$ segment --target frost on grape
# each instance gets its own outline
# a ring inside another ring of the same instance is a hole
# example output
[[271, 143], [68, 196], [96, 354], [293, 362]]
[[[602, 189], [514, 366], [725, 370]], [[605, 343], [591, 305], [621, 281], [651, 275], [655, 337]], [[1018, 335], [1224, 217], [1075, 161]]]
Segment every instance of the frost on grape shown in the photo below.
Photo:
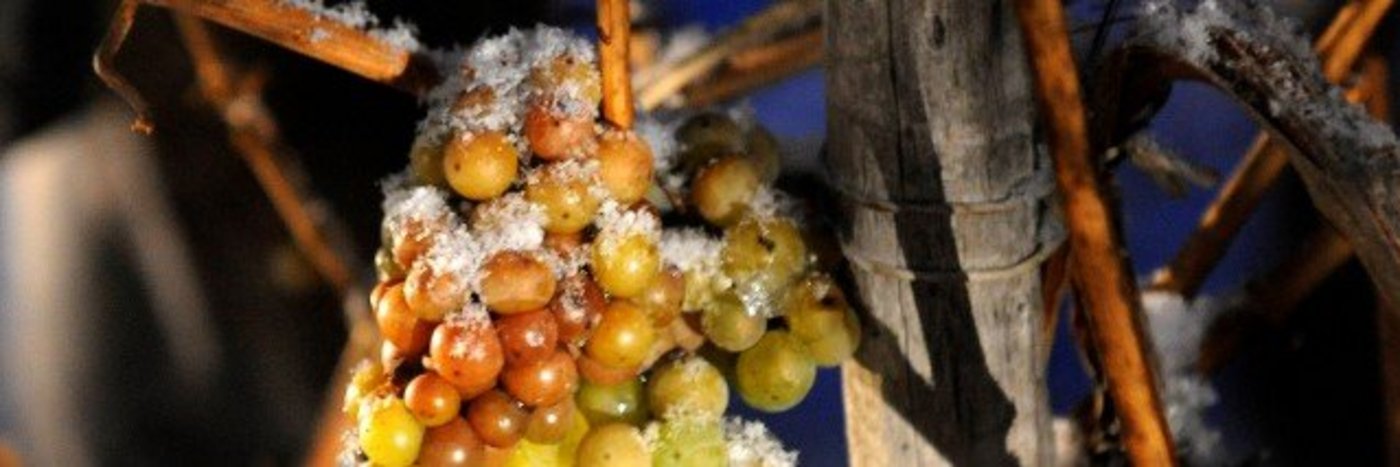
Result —
[[683, 121], [677, 118], [665, 119], [655, 115], [645, 114], [638, 117], [633, 130], [647, 145], [652, 150], [654, 171], [658, 174], [664, 174], [669, 172], [675, 167], [679, 153], [679, 148], [673, 135]]
[[713, 298], [714, 293], [732, 288], [733, 282], [722, 270], [721, 257], [724, 242], [697, 228], [676, 228], [663, 231], [659, 248], [663, 263], [677, 268], [683, 273], [686, 281], [685, 294], [682, 306], [683, 310], [695, 310], [700, 309]]
[[1224, 301], [1206, 297], [1198, 298], [1189, 304], [1178, 294], [1152, 291], [1143, 293], [1142, 300], [1153, 343], [1161, 364], [1163, 391], [1162, 396], [1166, 418], [1179, 447], [1196, 463], [1202, 465], [1220, 465], [1224, 455], [1221, 445], [1221, 433], [1215, 428], [1207, 425], [1204, 418], [1206, 410], [1216, 402], [1217, 395], [1211, 384], [1194, 370], [1200, 344], [1206, 327], [1225, 305]]
[[608, 200], [603, 202], [599, 209], [595, 222], [598, 232], [595, 248], [610, 249], [615, 248], [618, 242], [633, 236], [639, 236], [653, 243], [660, 241], [662, 231], [659, 219], [652, 213], [642, 209], [630, 209], [612, 200]]
[[738, 417], [729, 417], [724, 422], [725, 439], [728, 449], [729, 464], [733, 467], [792, 467], [797, 465], [798, 452], [785, 449], [781, 443], [760, 421], [746, 421]]

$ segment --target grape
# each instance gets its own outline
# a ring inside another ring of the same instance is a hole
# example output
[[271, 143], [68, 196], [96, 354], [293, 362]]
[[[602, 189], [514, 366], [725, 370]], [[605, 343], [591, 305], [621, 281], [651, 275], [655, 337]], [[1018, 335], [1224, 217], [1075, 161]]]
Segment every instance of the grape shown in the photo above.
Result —
[[509, 365], [502, 375], [502, 381], [508, 393], [529, 406], [542, 406], [555, 404], [571, 395], [578, 386], [578, 374], [574, 361], [566, 351], [556, 351], [553, 355], [544, 359]]
[[494, 312], [506, 314], [536, 310], [546, 306], [555, 293], [556, 281], [553, 271], [542, 262], [526, 254], [513, 251], [506, 251], [495, 254], [483, 264], [480, 280], [480, 293], [483, 303]]
[[649, 417], [646, 404], [643, 385], [639, 379], [633, 378], [623, 383], [612, 385], [602, 385], [586, 382], [582, 384], [576, 397], [577, 408], [587, 419], [590, 424], [597, 425], [616, 422], [621, 422], [639, 425], [645, 422]]
[[546, 310], [536, 310], [517, 314], [503, 316], [496, 321], [497, 333], [501, 341], [507, 362], [513, 364], [534, 362], [553, 355], [558, 341], [559, 330], [553, 314]]
[[390, 396], [370, 403], [365, 408], [370, 412], [360, 419], [358, 430], [360, 448], [373, 463], [387, 467], [410, 466], [418, 456], [424, 434], [424, 428], [397, 397]]
[[460, 396], [452, 385], [436, 374], [431, 372], [426, 372], [416, 377], [407, 385], [404, 395], [404, 399], [407, 406], [421, 424], [431, 427], [443, 425], [458, 415], [461, 402]]
[[623, 205], [630, 205], [643, 199], [650, 188], [653, 174], [653, 158], [651, 150], [644, 141], [631, 132], [612, 131], [605, 134], [599, 143], [597, 158], [599, 162], [599, 179], [615, 201]]
[[620, 238], [601, 238], [595, 241], [592, 256], [591, 268], [600, 286], [614, 297], [629, 298], [638, 296], [653, 284], [660, 270], [661, 261], [657, 243], [643, 234], [625, 234]]
[[726, 467], [728, 463], [728, 446], [724, 437], [724, 432], [717, 419], [677, 419], [663, 421], [659, 427], [654, 456], [654, 467]]
[[504, 134], [497, 132], [483, 132], [466, 137], [452, 136], [445, 145], [443, 163], [446, 179], [454, 191], [466, 198], [479, 201], [496, 197], [505, 192], [515, 180], [518, 167], [518, 152], [515, 147]]
[[745, 155], [754, 165], [758, 172], [760, 181], [766, 184], [771, 184], [778, 176], [781, 169], [781, 163], [778, 144], [775, 137], [766, 129], [761, 126], [755, 125], [746, 136], [746, 148]]
[[424, 260], [415, 264], [404, 283], [403, 292], [409, 306], [420, 320], [427, 322], [440, 322], [447, 313], [460, 309], [467, 298], [459, 278], [453, 274], [438, 274]]
[[578, 449], [577, 457], [578, 467], [651, 467], [650, 453], [639, 431], [634, 426], [618, 423], [613, 423], [596, 427], [583, 437]]
[[544, 227], [548, 233], [567, 234], [579, 232], [591, 224], [600, 204], [598, 198], [591, 192], [589, 180], [581, 175], [568, 173], [558, 165], [552, 164], [545, 166], [531, 178], [525, 189], [526, 199], [543, 207], [548, 220]]
[[442, 142], [433, 142], [424, 135], [419, 135], [414, 141], [409, 155], [411, 172], [418, 183], [440, 187], [447, 187], [447, 181], [443, 161], [445, 153]]
[[704, 333], [717, 347], [734, 352], [742, 351], [751, 347], [762, 337], [767, 328], [767, 319], [762, 315], [750, 309], [732, 292], [727, 291], [717, 296], [701, 313], [701, 327]]
[[380, 364], [391, 373], [396, 371], [401, 364], [411, 356], [394, 346], [392, 342], [385, 340], [381, 342], [380, 353]]
[[785, 331], [776, 330], [767, 333], [755, 346], [741, 353], [736, 364], [736, 387], [743, 400], [753, 408], [767, 412], [778, 412], [787, 410], [801, 402], [812, 388], [816, 373], [816, 364], [804, 351], [800, 342]]
[[654, 325], [660, 328], [669, 326], [674, 319], [680, 314], [686, 291], [686, 286], [684, 276], [678, 269], [671, 267], [661, 272], [657, 277], [652, 286], [647, 288], [638, 299], [639, 304], [643, 305], [651, 318]]
[[444, 425], [427, 429], [417, 463], [421, 466], [452, 466], [475, 467], [485, 466], [485, 445], [466, 420], [460, 417], [454, 417]]
[[777, 218], [767, 219], [749, 218], [726, 230], [722, 255], [723, 271], [735, 282], [739, 292], [752, 307], [755, 302], [767, 303], [781, 297], [780, 293], [807, 268], [808, 259], [805, 245], [797, 228], [790, 220]]
[[415, 262], [431, 245], [431, 237], [438, 231], [444, 228], [443, 222], [437, 220], [409, 219], [401, 223], [398, 230], [391, 232], [389, 245], [393, 260], [399, 266], [400, 270], [405, 270]]
[[727, 407], [729, 394], [727, 384], [719, 370], [702, 358], [695, 356], [687, 356], [667, 363], [653, 370], [647, 385], [647, 397], [651, 412], [659, 416], [664, 420], [674, 420], [680, 418], [694, 418], [706, 420], [719, 420]]
[[376, 321], [381, 334], [385, 340], [393, 343], [396, 348], [408, 355], [418, 354], [426, 348], [433, 329], [432, 324], [420, 320], [411, 309], [404, 297], [403, 286], [399, 284], [390, 287], [381, 298], [379, 305], [376, 309]]
[[505, 448], [514, 445], [523, 435], [528, 414], [522, 405], [503, 392], [493, 389], [471, 400], [467, 412], [467, 420], [481, 439], [491, 446]]
[[571, 258], [579, 255], [582, 251], [584, 241], [582, 232], [577, 232], [565, 234], [553, 233], [547, 233], [544, 238], [543, 247], [560, 258]]
[[618, 384], [636, 378], [640, 371], [640, 366], [615, 368], [599, 363], [585, 355], [580, 355], [576, 360], [579, 372], [584, 380], [595, 384], [606, 385]]
[[374, 259], [376, 271], [376, 277], [381, 283], [387, 281], [402, 280], [406, 274], [402, 266], [394, 261], [392, 250], [385, 248], [381, 248], [376, 251]]
[[455, 387], [464, 399], [470, 399], [496, 385], [497, 378], [504, 365], [504, 357], [499, 339], [490, 321], [484, 319], [449, 320], [438, 326], [431, 338], [430, 367]]
[[834, 366], [853, 355], [860, 342], [860, 325], [840, 288], [826, 275], [814, 275], [794, 285], [788, 294], [784, 318], [792, 335], [803, 344], [806, 351], [819, 366]]
[[532, 152], [543, 160], [556, 160], [572, 157], [580, 157], [591, 155], [596, 149], [597, 144], [593, 119], [585, 115], [557, 115], [545, 102], [530, 106], [527, 111], [524, 124], [524, 133]]
[[578, 60], [573, 56], [564, 54], [554, 58], [543, 66], [531, 70], [530, 83], [543, 90], [550, 91], [565, 87], [571, 87], [576, 89], [576, 96], [582, 99], [588, 107], [597, 107], [601, 99], [601, 89], [599, 72], [595, 65], [587, 61]]
[[369, 296], [370, 308], [376, 311], [382, 298], [390, 287], [401, 283], [401, 281], [393, 280], [385, 280], [377, 283], [375, 287], [371, 291]]
[[536, 407], [527, 420], [524, 437], [533, 443], [550, 444], [556, 444], [564, 440], [572, 426], [577, 411], [572, 397], [565, 397], [560, 401], [551, 405]]
[[555, 318], [559, 328], [559, 340], [571, 345], [580, 346], [588, 336], [592, 326], [601, 314], [607, 304], [606, 300], [601, 289], [586, 272], [579, 272], [565, 278], [559, 285], [560, 291], [550, 304], [549, 309]]
[[674, 320], [666, 330], [673, 338], [677, 346], [689, 352], [694, 352], [706, 343], [706, 338], [701, 329], [699, 313], [682, 314], [682, 319]]
[[727, 116], [716, 112], [707, 112], [690, 117], [677, 129], [675, 138], [684, 151], [681, 156], [682, 164], [688, 168], [700, 167], [711, 161], [703, 157], [705, 152], [714, 151], [701, 151], [698, 155], [696, 149], [709, 148], [727, 153], [735, 153], [742, 149], [744, 144], [744, 135], [739, 125]]
[[387, 376], [382, 365], [371, 360], [364, 360], [355, 370], [344, 394], [342, 409], [352, 419], [358, 418], [360, 409], [364, 399], [372, 394], [388, 380]]
[[598, 324], [585, 346], [586, 354], [599, 363], [616, 368], [634, 367], [642, 363], [656, 338], [656, 331], [643, 310], [635, 304], [625, 300], [613, 300], [604, 311]]
[[757, 170], [751, 162], [739, 156], [728, 156], [720, 159], [701, 169], [692, 182], [691, 189], [691, 202], [704, 219], [714, 225], [727, 226], [739, 220], [748, 209], [749, 204], [759, 188], [760, 182]]

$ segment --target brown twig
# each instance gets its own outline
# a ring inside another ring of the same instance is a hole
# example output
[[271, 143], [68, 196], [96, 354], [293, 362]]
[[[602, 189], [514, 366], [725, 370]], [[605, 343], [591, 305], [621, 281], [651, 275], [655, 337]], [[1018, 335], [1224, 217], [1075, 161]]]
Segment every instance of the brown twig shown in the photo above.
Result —
[[1138, 294], [1116, 230], [1114, 216], [1093, 162], [1076, 69], [1070, 50], [1066, 19], [1062, 6], [1057, 0], [1016, 0], [1015, 6], [1035, 76], [1035, 85], [1044, 121], [1049, 129], [1048, 138], [1069, 231], [1072, 280], [1101, 359], [1109, 393], [1121, 417], [1127, 454], [1135, 465], [1176, 466], [1172, 438], [1163, 413], [1141, 320], [1142, 312]]
[[[1154, 273], [1150, 287], [1156, 290], [1172, 291], [1189, 298], [1195, 295], [1209, 274], [1223, 257], [1232, 240], [1257, 206], [1263, 195], [1276, 181], [1287, 164], [1287, 148], [1272, 142], [1267, 135], [1261, 133], [1217, 196], [1207, 208], [1178, 253], [1168, 265]], [[1342, 10], [1318, 40], [1315, 47], [1323, 57], [1324, 74], [1330, 81], [1341, 82], [1354, 64], [1367, 39], [1372, 36], [1379, 22], [1394, 0], [1370, 0], [1349, 5]]]
[[773, 6], [745, 20], [741, 24], [690, 56], [675, 63], [660, 65], [649, 72], [651, 76], [639, 80], [638, 105], [645, 110], [653, 109], [681, 91], [692, 82], [708, 74], [734, 52], [756, 44], [761, 44], [785, 31], [820, 18], [822, 11], [822, 2], [818, 0], [791, 0], [780, 2], [775, 2]]
[[94, 67], [99, 77], [125, 100], [138, 114], [134, 129], [146, 133], [150, 133], [149, 108], [136, 90], [117, 71], [114, 64], [119, 51], [132, 26], [136, 11], [142, 5], [162, 7], [208, 20], [257, 37], [369, 79], [420, 95], [436, 84], [440, 78], [428, 58], [376, 37], [370, 33], [277, 0], [123, 0], [94, 58]]
[[624, 130], [631, 129], [634, 117], [634, 111], [630, 79], [628, 50], [630, 43], [631, 20], [629, 10], [629, 0], [597, 0], [597, 25], [599, 33], [599, 57], [602, 82], [602, 113], [604, 118], [615, 127]]
[[820, 64], [824, 54], [822, 43], [824, 31], [819, 30], [766, 46], [751, 49], [732, 58], [728, 69], [710, 80], [696, 85], [685, 92], [685, 105], [696, 108], [703, 107], [730, 99], [757, 88], [779, 81], [792, 75]]

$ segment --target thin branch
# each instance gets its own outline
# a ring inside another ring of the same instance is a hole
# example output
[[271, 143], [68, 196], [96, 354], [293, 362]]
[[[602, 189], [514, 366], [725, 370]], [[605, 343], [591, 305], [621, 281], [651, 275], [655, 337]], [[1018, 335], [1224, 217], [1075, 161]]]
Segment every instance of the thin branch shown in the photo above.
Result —
[[[224, 120], [228, 128], [230, 141], [242, 155], [300, 249], [321, 277], [343, 294], [355, 289], [354, 271], [361, 270], [346, 244], [332, 245], [332, 239], [344, 238], [336, 232], [344, 232], [339, 222], [323, 208], [324, 204], [303, 185], [298, 167], [279, 155], [281, 146], [278, 140], [276, 123], [261, 101], [261, 76], [236, 73], [227, 66], [213, 38], [201, 20], [185, 14], [175, 14], [175, 19], [186, 48], [191, 58], [202, 94]], [[366, 313], [347, 316], [353, 321], [368, 318]]]
[[730, 99], [766, 85], [774, 83], [820, 64], [824, 55], [823, 44], [824, 31], [818, 30], [737, 54], [729, 60], [729, 69], [710, 80], [686, 90], [685, 105], [695, 109]]
[[131, 28], [137, 8], [142, 5], [160, 7], [202, 18], [263, 39], [280, 46], [358, 75], [418, 95], [423, 94], [440, 80], [435, 67], [428, 58], [375, 36], [369, 32], [315, 14], [279, 0], [123, 0], [94, 56], [94, 68], [99, 77], [125, 100], [138, 113], [134, 129], [146, 133], [150, 132], [149, 108], [136, 90], [116, 70], [114, 63], [122, 45]]
[[631, 19], [629, 11], [629, 0], [597, 0], [597, 25], [599, 33], [599, 57], [602, 80], [602, 113], [604, 118], [615, 127], [624, 130], [631, 128], [634, 117], [634, 112], [630, 79], [628, 49], [630, 41]]
[[1083, 307], [1096, 349], [1100, 352], [1109, 392], [1122, 418], [1127, 455], [1135, 465], [1176, 466], [1172, 437], [1163, 413], [1142, 324], [1141, 302], [1115, 226], [1115, 217], [1091, 158], [1086, 119], [1063, 8], [1057, 0], [1018, 0], [1014, 3], [1035, 75], [1035, 85], [1045, 123], [1049, 129], [1048, 138], [1069, 231], [1071, 279]]
[[736, 51], [764, 42], [789, 30], [820, 19], [822, 12], [822, 2], [818, 0], [791, 0], [780, 2], [775, 2], [773, 6], [745, 20], [739, 25], [695, 53], [675, 63], [661, 65], [649, 71], [649, 79], [641, 79], [638, 91], [638, 105], [645, 110], [654, 109], [693, 82], [710, 73], [728, 57]]
[[[1257, 206], [1263, 195], [1277, 180], [1287, 163], [1287, 148], [1271, 142], [1266, 133], [1261, 133], [1218, 195], [1206, 209], [1194, 230], [1168, 265], [1154, 273], [1150, 289], [1172, 291], [1189, 298], [1197, 293], [1209, 274], [1223, 257], [1233, 239]], [[1342, 10], [1318, 40], [1314, 48], [1322, 54], [1324, 74], [1332, 82], [1340, 82], [1353, 66], [1362, 47], [1373, 34], [1380, 18], [1389, 8], [1394, 0], [1370, 0], [1362, 3], [1352, 3]]]

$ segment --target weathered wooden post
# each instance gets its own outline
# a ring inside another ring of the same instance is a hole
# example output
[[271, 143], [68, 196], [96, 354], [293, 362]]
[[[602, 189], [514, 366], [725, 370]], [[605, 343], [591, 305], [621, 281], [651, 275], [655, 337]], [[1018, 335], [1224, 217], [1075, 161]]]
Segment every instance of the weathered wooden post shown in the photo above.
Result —
[[1022, 43], [1009, 2], [1001, 0], [831, 0], [827, 2], [828, 171], [844, 202], [843, 246], [850, 260], [860, 299], [868, 310], [865, 339], [856, 359], [843, 367], [847, 429], [852, 465], [1048, 465], [1053, 457], [1039, 335], [1041, 319], [1040, 262], [1055, 247], [1054, 220], [1045, 203], [1052, 186], [1046, 160], [1033, 150], [1034, 105]]

